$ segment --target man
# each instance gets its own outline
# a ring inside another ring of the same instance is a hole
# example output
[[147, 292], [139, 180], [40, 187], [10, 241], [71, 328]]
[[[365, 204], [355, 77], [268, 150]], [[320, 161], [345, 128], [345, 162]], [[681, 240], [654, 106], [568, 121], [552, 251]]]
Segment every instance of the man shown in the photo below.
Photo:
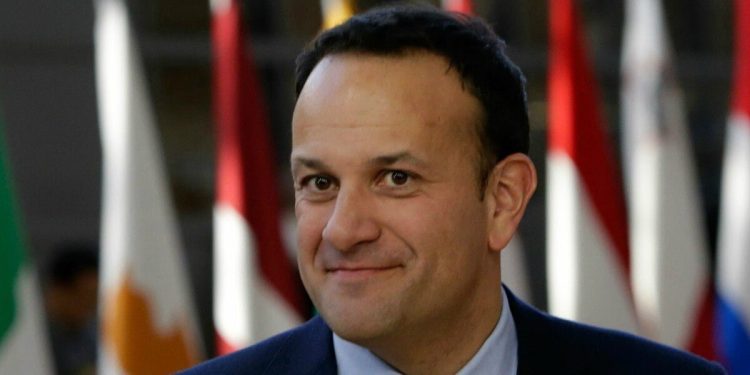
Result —
[[297, 101], [293, 117], [292, 175], [295, 182], [300, 274], [309, 294], [321, 315], [304, 325], [229, 356], [216, 359], [193, 369], [192, 373], [343, 374], [413, 374], [676, 373], [685, 374], [722, 373], [720, 368], [694, 356], [623, 334], [555, 319], [529, 307], [500, 286], [500, 252], [512, 238], [537, 183], [536, 169], [528, 157], [528, 122], [522, 73], [505, 57], [501, 40], [481, 21], [428, 8], [398, 7], [370, 11], [318, 36], [297, 61]]
[[99, 262], [96, 246], [87, 243], [67, 242], [54, 248], [52, 257], [46, 268], [45, 302], [51, 343], [57, 372], [61, 374], [94, 374], [96, 369], [97, 341], [96, 309], [98, 296], [98, 270]]

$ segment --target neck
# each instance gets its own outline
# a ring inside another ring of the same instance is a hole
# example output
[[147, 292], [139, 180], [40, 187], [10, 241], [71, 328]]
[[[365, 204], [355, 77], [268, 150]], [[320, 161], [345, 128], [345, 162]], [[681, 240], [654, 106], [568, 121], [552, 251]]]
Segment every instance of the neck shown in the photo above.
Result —
[[469, 362], [478, 351], [497, 325], [503, 307], [500, 289], [500, 273], [496, 270], [497, 277], [485, 277], [486, 282], [478, 286], [466, 300], [477, 302], [473, 305], [439, 321], [399, 332], [396, 337], [388, 338], [365, 344], [375, 355], [405, 374], [455, 374]]

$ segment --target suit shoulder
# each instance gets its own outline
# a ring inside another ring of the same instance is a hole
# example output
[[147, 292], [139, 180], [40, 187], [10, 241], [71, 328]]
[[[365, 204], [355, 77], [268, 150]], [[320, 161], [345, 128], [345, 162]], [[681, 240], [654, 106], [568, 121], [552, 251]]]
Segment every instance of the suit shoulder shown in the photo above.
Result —
[[[267, 339], [258, 343], [238, 351], [206, 361], [181, 373], [185, 375], [216, 374], [279, 373], [278, 369], [283, 368], [297, 364], [309, 362], [312, 358], [304, 358], [315, 355], [316, 351], [309, 348], [316, 348], [318, 352], [318, 361], [324, 361], [328, 355], [326, 342], [331, 340], [330, 330], [320, 318], [313, 318], [305, 324]], [[314, 345], [317, 340], [319, 345]]]
[[566, 355], [581, 358], [590, 358], [591, 371], [605, 369], [608, 373], [631, 374], [635, 373], [658, 374], [664, 373], [695, 374], [724, 374], [723, 369], [718, 365], [696, 355], [661, 344], [630, 334], [614, 330], [589, 326], [554, 318], [559, 328], [557, 331], [560, 337], [568, 337]]
[[554, 317], [530, 307], [514, 297], [510, 303], [519, 343], [519, 374], [551, 373], [586, 374], [600, 373], [617, 374], [660, 374], [664, 373], [695, 374], [724, 374], [723, 369], [718, 365], [695, 355], [666, 346], [628, 333], [586, 325]]

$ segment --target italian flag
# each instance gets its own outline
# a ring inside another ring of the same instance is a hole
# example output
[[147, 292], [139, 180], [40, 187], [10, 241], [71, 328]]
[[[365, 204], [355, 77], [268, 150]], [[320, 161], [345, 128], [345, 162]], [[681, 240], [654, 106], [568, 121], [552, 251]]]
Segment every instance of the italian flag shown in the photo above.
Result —
[[39, 295], [39, 290], [33, 270], [25, 257], [23, 240], [21, 234], [10, 179], [9, 164], [4, 152], [3, 125], [0, 121], [0, 374], [48, 374], [52, 372], [52, 364], [42, 317], [43, 312]]

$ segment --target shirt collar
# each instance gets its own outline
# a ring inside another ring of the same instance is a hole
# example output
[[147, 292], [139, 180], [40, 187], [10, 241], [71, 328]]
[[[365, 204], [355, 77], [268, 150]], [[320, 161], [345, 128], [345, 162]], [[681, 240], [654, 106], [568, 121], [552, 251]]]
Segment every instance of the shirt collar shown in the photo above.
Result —
[[[517, 350], [518, 345], [515, 326], [505, 292], [501, 289], [503, 304], [501, 315], [493, 331], [470, 361], [456, 375], [487, 374], [514, 375], [517, 369]], [[363, 347], [343, 339], [334, 333], [333, 338], [334, 350], [339, 374], [345, 375], [354, 374], [395, 375], [400, 373], [368, 350]]]

